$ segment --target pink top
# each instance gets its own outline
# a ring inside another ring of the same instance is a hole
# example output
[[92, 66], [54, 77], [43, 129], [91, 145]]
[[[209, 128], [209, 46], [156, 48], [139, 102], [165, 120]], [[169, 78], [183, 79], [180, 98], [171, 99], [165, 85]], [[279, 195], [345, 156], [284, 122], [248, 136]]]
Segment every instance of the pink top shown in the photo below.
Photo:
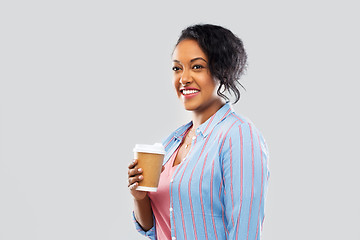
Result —
[[169, 211], [170, 205], [170, 198], [169, 189], [170, 181], [175, 170], [177, 166], [173, 166], [173, 164], [179, 148], [172, 154], [172, 155], [165, 165], [165, 170], [161, 173], [158, 187], [157, 192], [148, 192], [148, 195], [151, 201], [152, 210], [156, 220], [156, 229], [157, 239], [162, 240], [166, 240], [171, 239], [170, 213]]

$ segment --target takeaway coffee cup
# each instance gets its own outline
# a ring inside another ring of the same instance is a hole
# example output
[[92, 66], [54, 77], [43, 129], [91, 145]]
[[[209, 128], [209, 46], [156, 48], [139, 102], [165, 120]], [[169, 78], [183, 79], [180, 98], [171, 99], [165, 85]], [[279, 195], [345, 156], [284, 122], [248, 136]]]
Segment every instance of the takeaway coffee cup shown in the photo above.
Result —
[[145, 191], [156, 192], [157, 190], [160, 175], [165, 152], [164, 146], [160, 143], [155, 143], [154, 145], [136, 144], [133, 150], [134, 152], [134, 158], [138, 160], [137, 168], [143, 168], [143, 180], [139, 182], [139, 184], [136, 190]]

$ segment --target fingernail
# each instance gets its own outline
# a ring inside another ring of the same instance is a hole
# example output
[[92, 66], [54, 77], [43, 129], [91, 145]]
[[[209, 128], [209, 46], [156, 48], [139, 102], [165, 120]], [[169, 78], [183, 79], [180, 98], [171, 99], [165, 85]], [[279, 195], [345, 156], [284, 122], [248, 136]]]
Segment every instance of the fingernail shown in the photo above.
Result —
[[141, 172], [142, 170], [142, 168], [140, 168], [139, 167], [138, 172]]
[[142, 174], [141, 176], [140, 174], [139, 179], [142, 180], [143, 178]]

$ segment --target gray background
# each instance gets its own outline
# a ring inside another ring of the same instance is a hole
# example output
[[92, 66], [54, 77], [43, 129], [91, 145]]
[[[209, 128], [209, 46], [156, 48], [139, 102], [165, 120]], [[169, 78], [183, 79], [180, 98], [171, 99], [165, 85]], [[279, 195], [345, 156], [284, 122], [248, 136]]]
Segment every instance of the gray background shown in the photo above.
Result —
[[359, 42], [358, 25], [360, 18], [354, 1], [225, 1], [128, 1], [64, 1], [0, 1], [0, 81], [1, 114], [0, 205], [0, 240], [88, 239], [92, 240], [143, 239], [134, 229], [131, 218], [132, 201], [126, 186], [127, 163], [132, 159], [132, 149], [135, 143], [151, 143], [159, 141], [177, 127], [190, 119], [190, 115], [181, 106], [172, 87], [170, 54], [181, 30], [193, 23], [210, 23], [224, 25], [242, 38], [249, 56], [249, 69], [243, 80], [246, 89], [240, 102], [234, 106], [237, 112], [250, 118], [263, 133], [270, 148], [270, 166], [271, 174], [262, 239], [360, 239], [359, 228], [359, 137]]

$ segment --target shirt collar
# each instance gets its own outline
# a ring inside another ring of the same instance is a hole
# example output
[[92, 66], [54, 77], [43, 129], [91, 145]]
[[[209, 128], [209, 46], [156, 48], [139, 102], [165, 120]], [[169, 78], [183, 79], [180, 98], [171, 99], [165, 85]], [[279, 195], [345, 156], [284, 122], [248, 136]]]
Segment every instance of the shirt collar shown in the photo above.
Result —
[[206, 121], [198, 127], [196, 131], [196, 135], [200, 134], [199, 133], [203, 135], [204, 138], [211, 132], [216, 125], [222, 121], [229, 115], [234, 112], [234, 111], [231, 104], [228, 102], [223, 106], [213, 115]]
[[[213, 115], [196, 129], [196, 135], [197, 135], [201, 134], [204, 138], [211, 132], [214, 127], [229, 115], [234, 112], [232, 105], [228, 102], [223, 106]], [[192, 121], [190, 121], [190, 122], [182, 126], [179, 130], [175, 132], [175, 137], [178, 138], [182, 139], [187, 129], [192, 125]]]

